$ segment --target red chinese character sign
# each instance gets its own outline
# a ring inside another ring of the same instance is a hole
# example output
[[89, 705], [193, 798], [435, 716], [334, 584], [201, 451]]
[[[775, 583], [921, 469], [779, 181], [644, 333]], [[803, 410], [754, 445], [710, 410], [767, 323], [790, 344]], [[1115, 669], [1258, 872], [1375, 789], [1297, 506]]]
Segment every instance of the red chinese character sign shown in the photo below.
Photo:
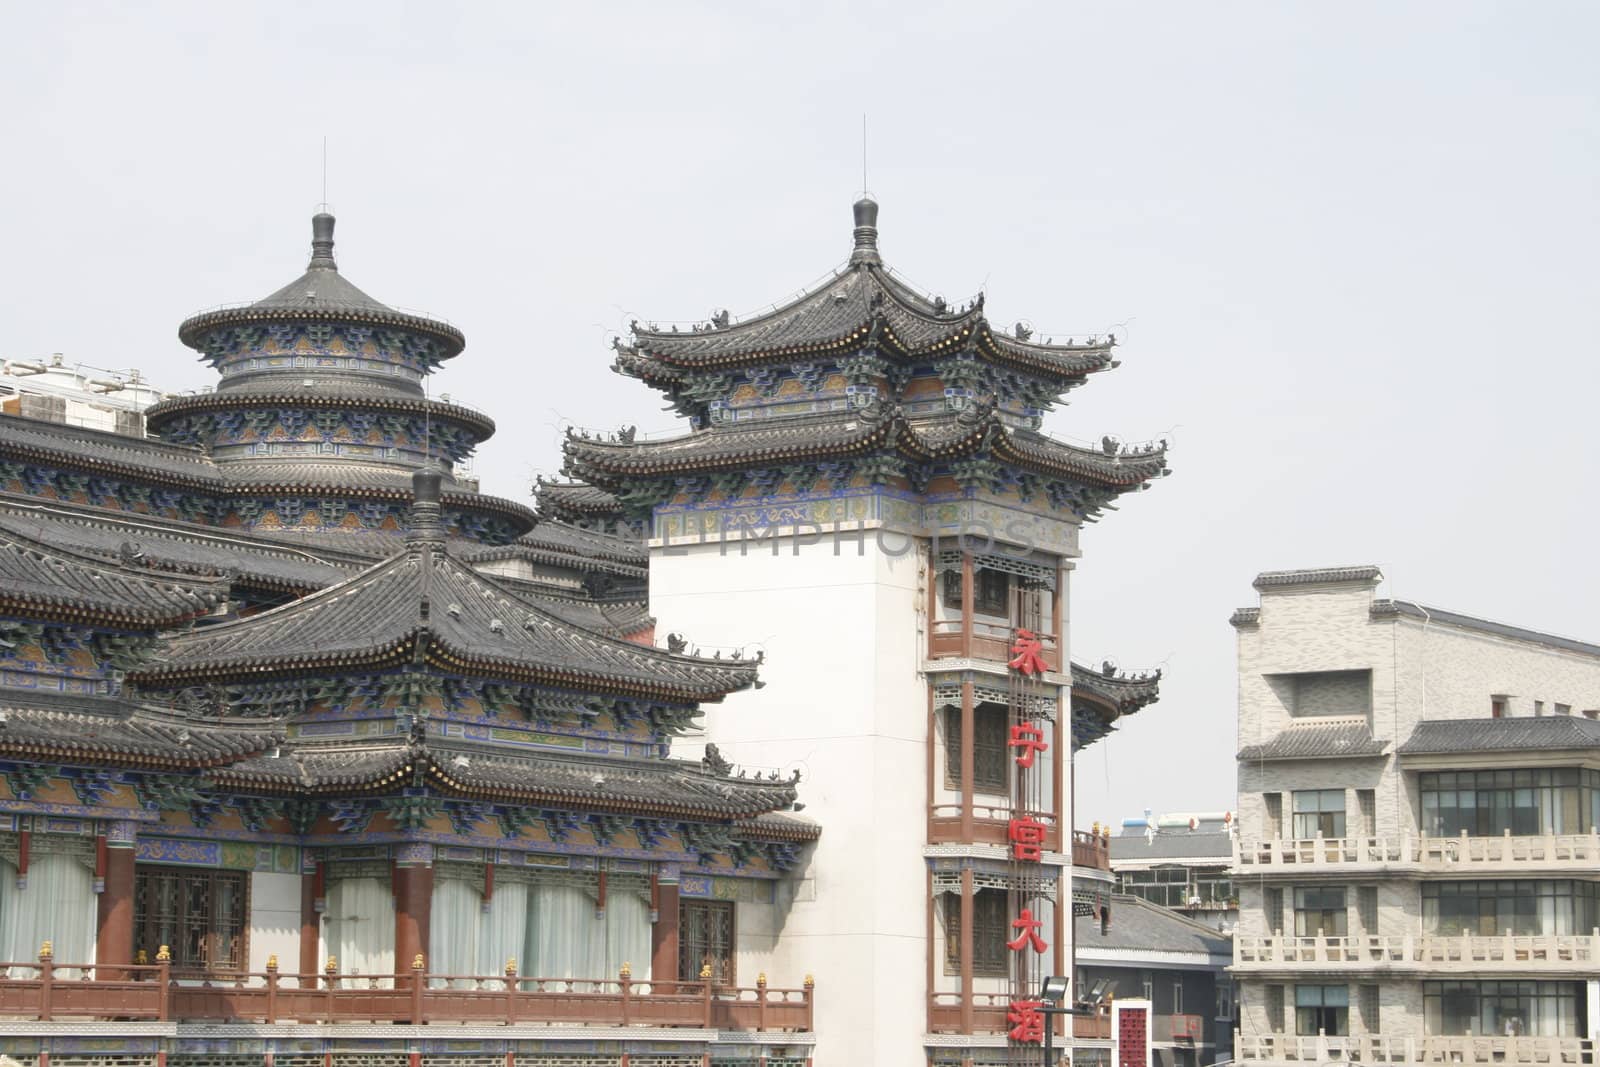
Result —
[[1150, 1022], [1151, 1002], [1141, 997], [1114, 1001], [1112, 1005], [1112, 1067], [1151, 1067]]
[[1039, 1009], [1042, 1005], [1041, 1001], [1019, 999], [1010, 1002], [1007, 1013], [1007, 1021], [1009, 1025], [1008, 1036], [1016, 1042], [1039, 1044], [1043, 1042], [1044, 1036], [1046, 1017]]
[[1034, 918], [1030, 909], [1024, 908], [1017, 919], [1011, 924], [1013, 929], [1021, 931], [1015, 939], [1007, 942], [1007, 948], [1019, 952], [1030, 946], [1035, 953], [1043, 954], [1049, 946], [1039, 933], [1043, 921]]
[[1010, 727], [1009, 747], [1022, 750], [1015, 755], [1015, 762], [1019, 767], [1030, 768], [1034, 766], [1036, 753], [1048, 750], [1049, 745], [1044, 739], [1043, 728], [1030, 724], [1017, 724]]
[[1011, 818], [1008, 825], [1008, 838], [1012, 844], [1012, 855], [1014, 859], [1029, 862], [1041, 862], [1047, 828], [1045, 824], [1029, 816]]
[[1010, 650], [1012, 657], [1008, 662], [1010, 667], [1029, 677], [1046, 674], [1048, 667], [1043, 656], [1043, 643], [1031, 630], [1020, 628], [1016, 630]]

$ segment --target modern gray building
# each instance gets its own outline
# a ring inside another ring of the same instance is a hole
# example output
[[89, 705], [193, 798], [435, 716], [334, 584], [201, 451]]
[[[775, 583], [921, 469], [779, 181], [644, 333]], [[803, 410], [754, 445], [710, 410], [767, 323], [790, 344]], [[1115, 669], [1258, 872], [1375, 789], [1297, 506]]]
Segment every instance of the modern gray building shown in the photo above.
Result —
[[1238, 917], [1238, 901], [1230, 870], [1233, 860], [1232, 812], [1153, 815], [1124, 819], [1120, 833], [1110, 839], [1110, 863], [1120, 892], [1178, 912], [1215, 929], [1230, 932]]
[[1600, 833], [1600, 646], [1376, 595], [1381, 576], [1374, 566], [1264, 573], [1254, 582], [1260, 601], [1232, 615], [1238, 638], [1238, 836], [1233, 874], [1241, 905], [1232, 968], [1241, 1006], [1236, 1058], [1254, 1064], [1348, 1060], [1389, 1063], [1593, 1062], [1600, 1007]]

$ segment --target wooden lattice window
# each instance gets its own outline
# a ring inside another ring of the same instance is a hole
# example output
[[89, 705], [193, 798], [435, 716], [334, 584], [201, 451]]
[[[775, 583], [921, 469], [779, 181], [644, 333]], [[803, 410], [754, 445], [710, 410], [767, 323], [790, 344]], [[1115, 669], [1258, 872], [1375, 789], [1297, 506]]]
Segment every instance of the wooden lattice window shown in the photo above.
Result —
[[247, 872], [149, 866], [136, 870], [134, 909], [135, 951], [143, 951], [153, 963], [162, 945], [168, 946], [174, 971], [240, 971], [246, 967], [249, 905]]
[[[1008, 761], [1009, 709], [998, 704], [982, 703], [974, 707], [974, 792], [1003, 794], [1009, 791]], [[952, 706], [946, 709], [945, 785], [958, 790], [961, 786], [961, 753], [962, 749], [961, 708]]]
[[735, 904], [731, 901], [715, 901], [681, 900], [679, 918], [679, 973], [681, 981], [697, 980], [706, 964], [710, 964], [713, 984], [732, 986], [735, 980]]
[[[974, 977], [1004, 977], [1008, 975], [1009, 953], [1006, 943], [1010, 935], [1007, 907], [1008, 894], [1003, 889], [983, 888], [973, 893], [973, 950], [972, 973]], [[961, 974], [961, 898], [959, 894], [947, 893], [941, 897], [943, 902], [945, 935], [945, 969], [947, 974]]]
[[[976, 614], [1003, 617], [1009, 617], [1009, 602], [1012, 576], [1007, 572], [986, 568], [974, 568], [974, 610]], [[943, 571], [942, 588], [942, 597], [945, 607], [959, 611], [962, 605], [962, 571], [952, 568]]]

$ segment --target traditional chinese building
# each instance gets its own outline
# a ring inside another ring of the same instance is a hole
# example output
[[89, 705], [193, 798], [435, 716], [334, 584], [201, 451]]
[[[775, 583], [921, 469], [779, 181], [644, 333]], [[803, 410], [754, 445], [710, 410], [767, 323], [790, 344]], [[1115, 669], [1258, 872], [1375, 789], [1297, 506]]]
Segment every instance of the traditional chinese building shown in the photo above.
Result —
[[[781, 972], [805, 959], [831, 993], [818, 1003], [819, 1060], [893, 1066], [1036, 1062], [1045, 1024], [1035, 996], [1045, 974], [1071, 975], [1069, 898], [1103, 914], [1111, 885], [1104, 837], [1070, 834], [1070, 752], [1155, 696], [1155, 681], [1071, 667], [1065, 605], [1081, 527], [1117, 499], [1166, 474], [1165, 446], [1080, 448], [1041, 433], [1042, 418], [1067, 392], [1115, 365], [1112, 336], [1056, 341], [990, 327], [981, 297], [959, 307], [914, 290], [884, 265], [878, 249], [878, 204], [866, 198], [855, 204], [854, 248], [846, 265], [821, 285], [769, 313], [737, 322], [724, 313], [684, 329], [637, 324], [617, 349], [615, 369], [662, 391], [691, 429], [668, 439], [572, 432], [566, 444], [566, 482], [543, 487], [544, 507], [573, 520], [619, 511], [649, 534], [651, 612], [669, 629], [712, 646], [761, 636], [768, 689], [741, 699], [739, 713], [711, 717], [708, 737], [740, 762], [803, 768], [809, 783], [806, 801], [828, 829], [790, 897], [771, 959]], [[1075, 889], [1068, 874], [1078, 860], [1089, 876]]]
[[28, 1065], [198, 1064], [380, 1067], [801, 1065], [810, 1056], [812, 982], [774, 952], [741, 954], [731, 932], [779, 928], [784, 881], [818, 831], [812, 820], [779, 814], [797, 805], [797, 776], [753, 775], [717, 757], [673, 759], [673, 739], [695, 726], [701, 705], [756, 686], [759, 656], [698, 656], [654, 649], [641, 548], [478, 492], [446, 471], [493, 431], [485, 415], [425, 398], [421, 380], [465, 344], [453, 326], [388, 309], [343, 279], [333, 260], [332, 216], [317, 215], [308, 272], [262, 302], [190, 318], [179, 333], [223, 374], [215, 392], [166, 399], [147, 414], [161, 441], [0, 415], [0, 867], [0, 1051]]

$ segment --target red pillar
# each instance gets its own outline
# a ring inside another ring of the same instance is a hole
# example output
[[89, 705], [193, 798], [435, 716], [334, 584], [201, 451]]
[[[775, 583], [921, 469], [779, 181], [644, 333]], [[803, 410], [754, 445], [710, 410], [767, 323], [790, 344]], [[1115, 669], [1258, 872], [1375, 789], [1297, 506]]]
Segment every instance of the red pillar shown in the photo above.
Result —
[[319, 958], [320, 936], [320, 915], [317, 909], [317, 903], [323, 892], [323, 877], [320, 866], [316, 872], [302, 872], [298, 969], [300, 974], [313, 976], [310, 981], [315, 984], [315, 977], [321, 970]]
[[[679, 951], [679, 885], [675, 882], [659, 882], [657, 890], [657, 919], [652, 928], [652, 980], [660, 982], [669, 982], [681, 980], [678, 973]], [[694, 980], [695, 976], [687, 976], [687, 980]]]
[[419, 954], [428, 962], [433, 872], [431, 865], [398, 865], [394, 868], [395, 922], [395, 970], [397, 975], [408, 976], [412, 974], [412, 960]]
[[133, 904], [135, 880], [135, 849], [131, 829], [118, 832], [121, 826], [112, 828], [105, 838], [104, 887], [97, 899], [97, 929], [95, 962], [106, 969], [97, 968], [96, 977], [103, 980], [125, 980], [126, 972], [109, 968], [118, 965], [131, 965], [134, 960], [134, 927]]

